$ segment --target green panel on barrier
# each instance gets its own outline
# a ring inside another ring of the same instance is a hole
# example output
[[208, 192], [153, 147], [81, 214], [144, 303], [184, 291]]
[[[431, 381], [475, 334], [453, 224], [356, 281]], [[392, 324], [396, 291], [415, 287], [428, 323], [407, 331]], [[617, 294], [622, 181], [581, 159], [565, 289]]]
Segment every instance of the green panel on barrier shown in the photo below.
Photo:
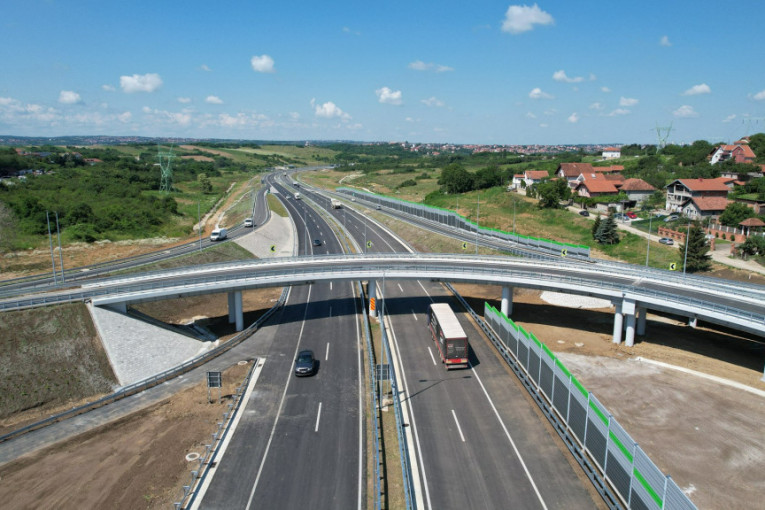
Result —
[[532, 340], [541, 348], [542, 344], [543, 346], [542, 342], [537, 339], [533, 333], [529, 333], [529, 336], [531, 340]]
[[555, 363], [567, 377], [572, 378], [572, 374], [570, 372], [565, 366], [558, 358], [555, 358]]
[[608, 418], [598, 407], [594, 402], [590, 401], [589, 406], [594, 410], [596, 414], [601, 420], [606, 425], [608, 425]]
[[659, 507], [659, 508], [663, 508], [663, 502], [660, 496], [653, 489], [637, 469], [633, 469], [633, 474], [638, 480], [641, 484], [648, 492], [649, 494]]
[[611, 439], [617, 446], [623, 454], [628, 460], [631, 464], [633, 461], [633, 456], [616, 436], [613, 432], [609, 431], [609, 436]]
[[572, 375], [570, 376], [571, 380], [584, 396], [588, 396], [588, 392], [580, 382]]
[[557, 359], [550, 349], [543, 343], [541, 345], [542, 350], [553, 360], [557, 360]]

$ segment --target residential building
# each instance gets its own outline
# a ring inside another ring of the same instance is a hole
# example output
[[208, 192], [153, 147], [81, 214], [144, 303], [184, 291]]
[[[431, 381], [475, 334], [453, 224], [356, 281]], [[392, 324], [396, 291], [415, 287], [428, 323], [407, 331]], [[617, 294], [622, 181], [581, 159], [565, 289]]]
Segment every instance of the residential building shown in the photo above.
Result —
[[527, 187], [540, 182], [545, 179], [547, 179], [550, 177], [548, 172], [543, 170], [526, 170], [523, 175], [523, 179]]
[[593, 166], [589, 163], [560, 163], [556, 171], [556, 176], [567, 180], [571, 188], [575, 187], [577, 183], [577, 179], [581, 174], [594, 172]]
[[605, 147], [602, 152], [602, 159], [617, 159], [621, 157], [620, 148], [614, 147]]
[[681, 211], [686, 201], [691, 198], [708, 197], [726, 198], [730, 189], [728, 185], [729, 180], [725, 178], [707, 179], [699, 178], [697, 179], [677, 179], [672, 182], [666, 187], [667, 193], [665, 208], [670, 211]]
[[616, 183], [602, 175], [595, 173], [588, 174], [590, 175], [581, 174], [577, 180], [575, 191], [579, 196], [588, 197], [594, 197], [606, 195], [614, 195], [618, 194], [618, 189]]
[[631, 178], [624, 181], [619, 188], [619, 190], [625, 193], [631, 202], [632, 202], [636, 205], [641, 203], [650, 197], [657, 189], [642, 179], [635, 178]]
[[684, 201], [681, 207], [682, 214], [688, 218], [695, 220], [699, 220], [719, 216], [725, 209], [729, 202], [726, 197], [708, 196], [695, 196], [689, 198]]
[[748, 140], [744, 139], [736, 142], [730, 145], [722, 145], [714, 149], [708, 156], [710, 164], [714, 164], [728, 160], [732, 160], [737, 163], [754, 163], [755, 155], [751, 148], [748, 144]]

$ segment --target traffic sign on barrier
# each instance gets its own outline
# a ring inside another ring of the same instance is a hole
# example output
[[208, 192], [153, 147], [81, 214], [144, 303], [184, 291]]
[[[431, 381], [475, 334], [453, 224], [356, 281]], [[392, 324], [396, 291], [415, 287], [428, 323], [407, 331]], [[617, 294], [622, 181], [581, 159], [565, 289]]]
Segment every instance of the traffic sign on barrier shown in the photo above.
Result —
[[669, 264], [669, 270], [674, 271], [677, 269], [677, 264], [673, 262]]
[[273, 252], [275, 252], [276, 248], [276, 246], [275, 245], [271, 245], [270, 247], [270, 251]]
[[561, 255], [564, 257], [566, 257], [568, 252], [566, 248], [563, 248], [561, 251]]

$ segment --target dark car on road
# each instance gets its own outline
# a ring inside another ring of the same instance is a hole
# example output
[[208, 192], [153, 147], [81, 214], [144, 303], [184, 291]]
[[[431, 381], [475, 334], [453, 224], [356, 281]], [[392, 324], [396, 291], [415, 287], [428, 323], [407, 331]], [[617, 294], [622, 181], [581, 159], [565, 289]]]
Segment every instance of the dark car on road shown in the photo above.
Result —
[[314, 239], [313, 242], [313, 246], [320, 246], [322, 245], [322, 241], [319, 239]]
[[313, 351], [309, 350], [304, 350], [299, 352], [298, 356], [295, 361], [295, 376], [301, 376], [314, 375], [316, 367], [316, 362]]
[[579, 210], [579, 215], [586, 217], [590, 216], [590, 213], [586, 210], [581, 210], [580, 212]]

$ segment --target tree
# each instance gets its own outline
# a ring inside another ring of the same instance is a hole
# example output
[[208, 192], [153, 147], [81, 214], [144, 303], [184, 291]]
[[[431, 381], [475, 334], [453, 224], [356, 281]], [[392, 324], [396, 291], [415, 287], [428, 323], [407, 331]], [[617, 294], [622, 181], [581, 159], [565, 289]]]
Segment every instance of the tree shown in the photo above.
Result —
[[[697, 224], [693, 224], [689, 230], [687, 242], [680, 246], [680, 264], [685, 263], [685, 271], [690, 273], [700, 271], [707, 271], [711, 269], [711, 256], [709, 253], [709, 247], [703, 229]], [[687, 246], [687, 257], [686, 254], [686, 244]]]
[[745, 241], [739, 248], [741, 253], [746, 256], [761, 255], [765, 255], [765, 237], [761, 236], [749, 236]]
[[460, 163], [451, 163], [444, 168], [439, 179], [438, 184], [442, 186], [443, 190], [450, 194], [468, 192], [474, 190], [475, 176], [467, 171]]
[[728, 205], [718, 219], [723, 225], [736, 226], [742, 221], [748, 218], [756, 216], [756, 214], [753, 209], [742, 203], [737, 202], [733, 202]]
[[12, 251], [16, 237], [17, 231], [17, 221], [12, 209], [0, 201], [0, 253]]
[[600, 244], [618, 244], [620, 240], [615, 220], [612, 214], [605, 218], [605, 220], [602, 220], [594, 237]]
[[591, 231], [593, 239], [596, 239], [596, 235], [600, 228], [601, 223], [602, 223], [601, 217], [599, 214], [594, 221]]
[[212, 192], [212, 185], [206, 173], [200, 173], [197, 178], [200, 185], [201, 191], [204, 193], [208, 193]]
[[756, 157], [756, 162], [761, 163], [765, 163], [765, 133], [758, 133], [749, 137], [749, 145]]
[[571, 198], [571, 190], [566, 179], [558, 179], [556, 180], [550, 180], [541, 182], [536, 185], [536, 192], [539, 199], [539, 208], [558, 208], [561, 201], [568, 200]]

